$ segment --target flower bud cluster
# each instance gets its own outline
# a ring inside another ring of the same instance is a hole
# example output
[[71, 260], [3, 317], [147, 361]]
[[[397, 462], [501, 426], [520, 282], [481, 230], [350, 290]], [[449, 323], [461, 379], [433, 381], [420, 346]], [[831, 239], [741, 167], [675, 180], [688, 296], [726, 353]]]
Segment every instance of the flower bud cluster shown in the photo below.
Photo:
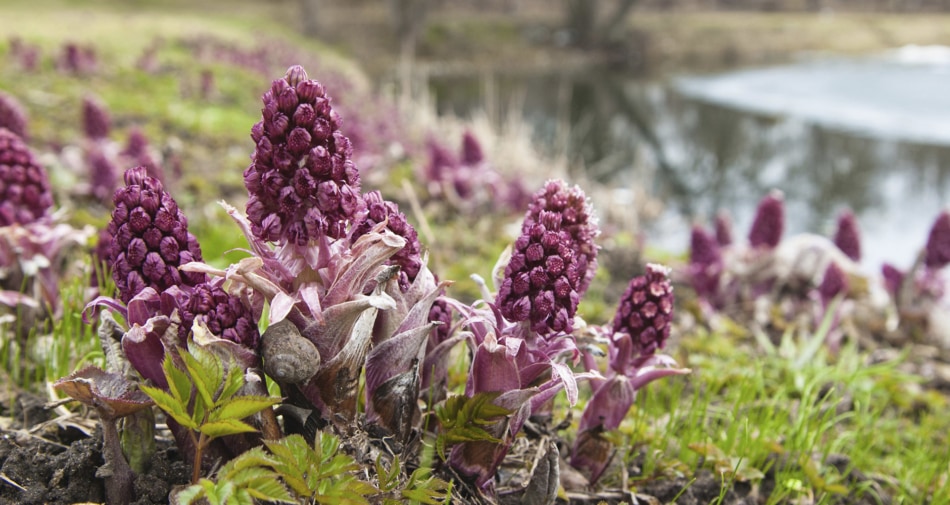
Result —
[[6, 128], [24, 140], [27, 140], [27, 128], [28, 122], [26, 112], [20, 103], [12, 96], [4, 92], [0, 91], [0, 128]]
[[749, 235], [749, 243], [754, 248], [761, 248], [774, 249], [781, 240], [784, 229], [784, 196], [780, 191], [774, 190], [759, 202]]
[[34, 222], [48, 215], [53, 199], [47, 174], [44, 168], [40, 165], [32, 152], [15, 132], [0, 127], [0, 226], [8, 226], [14, 224], [26, 224]]
[[855, 215], [849, 210], [845, 210], [839, 216], [837, 223], [837, 228], [833, 237], [833, 241], [837, 247], [851, 259], [855, 261], [860, 261], [861, 255], [860, 233]]
[[222, 288], [220, 284], [213, 282], [206, 282], [195, 286], [188, 295], [188, 300], [182, 308], [182, 324], [179, 329], [179, 335], [183, 342], [196, 318], [201, 316], [210, 331], [215, 335], [242, 345], [251, 349], [257, 349], [260, 342], [260, 335], [257, 325], [250, 312], [240, 298], [233, 296]]
[[243, 175], [250, 196], [246, 209], [254, 235], [265, 241], [303, 245], [323, 235], [333, 238], [343, 238], [347, 226], [363, 208], [363, 201], [360, 195], [360, 178], [355, 164], [351, 161], [352, 151], [350, 142], [340, 131], [340, 118], [331, 107], [331, 100], [320, 83], [309, 78], [301, 66], [292, 66], [284, 77], [273, 82], [270, 90], [263, 95], [263, 120], [254, 125], [251, 135], [256, 145], [251, 164]]
[[186, 219], [173, 198], [164, 190], [162, 185], [157, 179], [146, 176], [146, 168], [139, 166], [125, 172], [125, 186], [114, 193], [113, 201], [115, 206], [109, 226], [109, 232], [114, 239], [109, 258], [115, 283], [121, 300], [126, 303], [146, 287], [152, 287], [159, 293], [172, 286], [194, 286], [207, 280], [204, 274], [180, 272], [178, 266], [193, 261], [201, 261], [201, 252], [197, 240], [188, 232]]
[[[673, 288], [669, 280], [670, 268], [655, 264], [646, 264], [646, 273], [631, 280], [623, 295], [617, 312], [613, 321], [612, 331], [615, 338], [630, 338], [632, 357], [650, 356], [663, 347], [670, 333], [673, 309]], [[620, 367], [621, 363], [614, 363], [614, 367]], [[622, 371], [621, 367], [617, 371]]]
[[940, 269], [950, 263], [950, 212], [944, 210], [937, 218], [930, 230], [925, 248], [924, 257], [924, 263], [927, 268], [934, 269]]
[[404, 292], [414, 280], [422, 267], [421, 252], [421, 247], [416, 230], [408, 222], [395, 203], [385, 200], [379, 191], [373, 191], [363, 195], [366, 210], [363, 218], [356, 223], [351, 231], [350, 238], [351, 242], [371, 231], [376, 225], [385, 221], [389, 230], [406, 240], [406, 245], [388, 260], [388, 264], [400, 266], [399, 281], [400, 287]]
[[579, 186], [570, 187], [563, 181], [551, 180], [535, 195], [523, 222], [521, 235], [516, 241], [498, 293], [497, 303], [503, 315], [512, 322], [530, 321], [531, 329], [542, 335], [557, 332], [570, 332], [573, 328], [573, 320], [579, 301], [595, 274], [597, 249], [594, 239], [599, 233], [588, 201]]
[[88, 138], [94, 140], [100, 140], [108, 137], [111, 127], [111, 120], [108, 112], [105, 106], [97, 99], [91, 96], [85, 96], [82, 102], [82, 122], [84, 135]]

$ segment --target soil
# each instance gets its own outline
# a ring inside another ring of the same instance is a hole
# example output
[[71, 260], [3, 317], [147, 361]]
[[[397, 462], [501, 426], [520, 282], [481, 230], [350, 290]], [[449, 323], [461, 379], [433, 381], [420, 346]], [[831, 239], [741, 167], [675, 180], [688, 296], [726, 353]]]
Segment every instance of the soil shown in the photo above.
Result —
[[[0, 411], [11, 420], [10, 426], [0, 432], [0, 504], [41, 505], [61, 505], [84, 503], [103, 503], [105, 499], [104, 481], [95, 474], [103, 464], [101, 431], [94, 420], [53, 418], [50, 411], [44, 408], [45, 400], [23, 392], [15, 397], [9, 412]], [[167, 504], [171, 487], [188, 483], [188, 472], [171, 438], [160, 437], [156, 440], [157, 450], [146, 473], [138, 475], [134, 483], [135, 499], [133, 505]]]

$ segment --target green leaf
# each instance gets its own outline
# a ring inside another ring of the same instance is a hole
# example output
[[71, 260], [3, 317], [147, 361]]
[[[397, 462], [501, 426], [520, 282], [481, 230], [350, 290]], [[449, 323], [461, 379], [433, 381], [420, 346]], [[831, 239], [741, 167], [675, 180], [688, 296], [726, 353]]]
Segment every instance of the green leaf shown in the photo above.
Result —
[[198, 482], [202, 487], [204, 492], [204, 496], [210, 505], [218, 505], [223, 503], [221, 496], [216, 483], [207, 479], [202, 479]]
[[394, 458], [392, 464], [388, 472], [382, 463], [382, 454], [379, 454], [376, 459], [375, 464], [380, 490], [385, 492], [392, 491], [398, 483], [398, 479], [401, 469], [400, 462], [397, 454]]
[[276, 475], [272, 478], [255, 482], [247, 488], [247, 492], [253, 497], [263, 501], [270, 502], [297, 503], [297, 501], [287, 488], [282, 484]]
[[224, 404], [210, 412], [209, 417], [209, 421], [215, 421], [229, 419], [243, 419], [259, 412], [271, 406], [281, 402], [281, 398], [276, 398], [261, 396], [241, 396], [232, 398]]
[[[215, 405], [213, 393], [216, 389], [216, 385], [220, 383], [220, 377], [224, 372], [215, 373], [215, 365], [207, 362], [207, 356], [199, 354], [206, 351], [199, 351], [199, 346], [191, 345], [188, 350], [180, 349], [179, 351], [186, 368], [199, 394], [199, 398], [203, 401], [205, 406], [209, 407]], [[195, 409], [198, 411], [199, 407], [197, 403]], [[217, 380], [215, 380], [215, 375], [218, 375]], [[216, 363], [219, 367], [221, 363]]]
[[260, 467], [272, 467], [277, 461], [261, 447], [255, 447], [246, 451], [228, 462], [219, 470], [218, 474], [229, 478], [233, 473], [247, 468]]
[[[197, 500], [203, 498], [205, 494], [205, 490], [200, 483], [191, 485], [185, 488], [178, 493], [177, 492], [175, 504], [178, 505], [189, 505], [193, 503]], [[203, 481], [207, 479], [202, 479]]]
[[427, 468], [420, 467], [415, 470], [407, 483], [405, 488], [401, 492], [401, 497], [414, 503], [421, 503], [427, 505], [439, 505], [444, 503], [449, 485], [448, 483], [440, 479], [430, 476], [431, 470]]
[[186, 373], [177, 367], [172, 359], [171, 354], [166, 352], [163, 364], [163, 370], [169, 386], [169, 391], [173, 397], [183, 405], [188, 405], [191, 401], [193, 383]]
[[205, 423], [198, 427], [198, 431], [211, 438], [217, 438], [223, 436], [241, 433], [253, 432], [257, 430], [249, 425], [241, 421], [234, 419], [227, 419]]
[[158, 388], [144, 385], [139, 388], [147, 395], [167, 414], [184, 427], [193, 430], [198, 430], [198, 425], [186, 411], [186, 407], [168, 393]]
[[228, 368], [227, 374], [224, 380], [224, 384], [220, 393], [217, 399], [216, 406], [226, 402], [236, 394], [244, 384], [244, 375], [240, 367], [236, 366], [232, 366]]

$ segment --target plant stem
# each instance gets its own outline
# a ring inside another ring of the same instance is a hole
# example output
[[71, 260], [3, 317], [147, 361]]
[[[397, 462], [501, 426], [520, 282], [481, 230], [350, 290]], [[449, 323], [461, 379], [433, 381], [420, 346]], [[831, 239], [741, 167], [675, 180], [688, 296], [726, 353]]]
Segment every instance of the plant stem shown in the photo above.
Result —
[[134, 475], [122, 452], [119, 436], [115, 419], [102, 418], [101, 422], [103, 433], [103, 455], [105, 462], [103, 468], [109, 469], [108, 474], [104, 476], [108, 505], [128, 505], [133, 499], [133, 481]]
[[193, 465], [193, 470], [191, 483], [196, 485], [199, 481], [201, 476], [201, 466], [204, 449], [208, 442], [206, 435], [202, 433], [199, 438], [196, 444], [195, 457]]

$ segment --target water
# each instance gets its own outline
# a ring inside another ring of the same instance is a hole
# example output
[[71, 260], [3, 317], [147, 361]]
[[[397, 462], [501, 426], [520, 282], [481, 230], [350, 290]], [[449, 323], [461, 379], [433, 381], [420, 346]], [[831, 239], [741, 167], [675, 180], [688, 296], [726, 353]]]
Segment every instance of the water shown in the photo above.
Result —
[[[748, 229], [757, 201], [772, 188], [782, 189], [787, 200], [787, 235], [803, 232], [831, 235], [838, 212], [847, 207], [856, 212], [863, 234], [864, 268], [876, 272], [884, 261], [907, 268], [926, 240], [929, 227], [950, 196], [950, 93], [950, 48], [906, 48], [874, 58], [802, 61], [798, 64], [698, 77], [684, 77], [661, 83], [637, 81], [596, 70], [580, 75], [493, 75], [490, 87], [497, 110], [518, 106], [536, 129], [537, 140], [553, 149], [560, 149], [559, 119], [570, 124], [567, 153], [592, 176], [622, 186], [648, 183], [667, 208], [647, 232], [649, 242], [678, 252], [687, 249], [690, 222], [709, 222], [719, 209], [731, 213], [739, 236]], [[439, 110], [461, 114], [484, 105], [484, 77], [462, 77], [431, 80]]]

